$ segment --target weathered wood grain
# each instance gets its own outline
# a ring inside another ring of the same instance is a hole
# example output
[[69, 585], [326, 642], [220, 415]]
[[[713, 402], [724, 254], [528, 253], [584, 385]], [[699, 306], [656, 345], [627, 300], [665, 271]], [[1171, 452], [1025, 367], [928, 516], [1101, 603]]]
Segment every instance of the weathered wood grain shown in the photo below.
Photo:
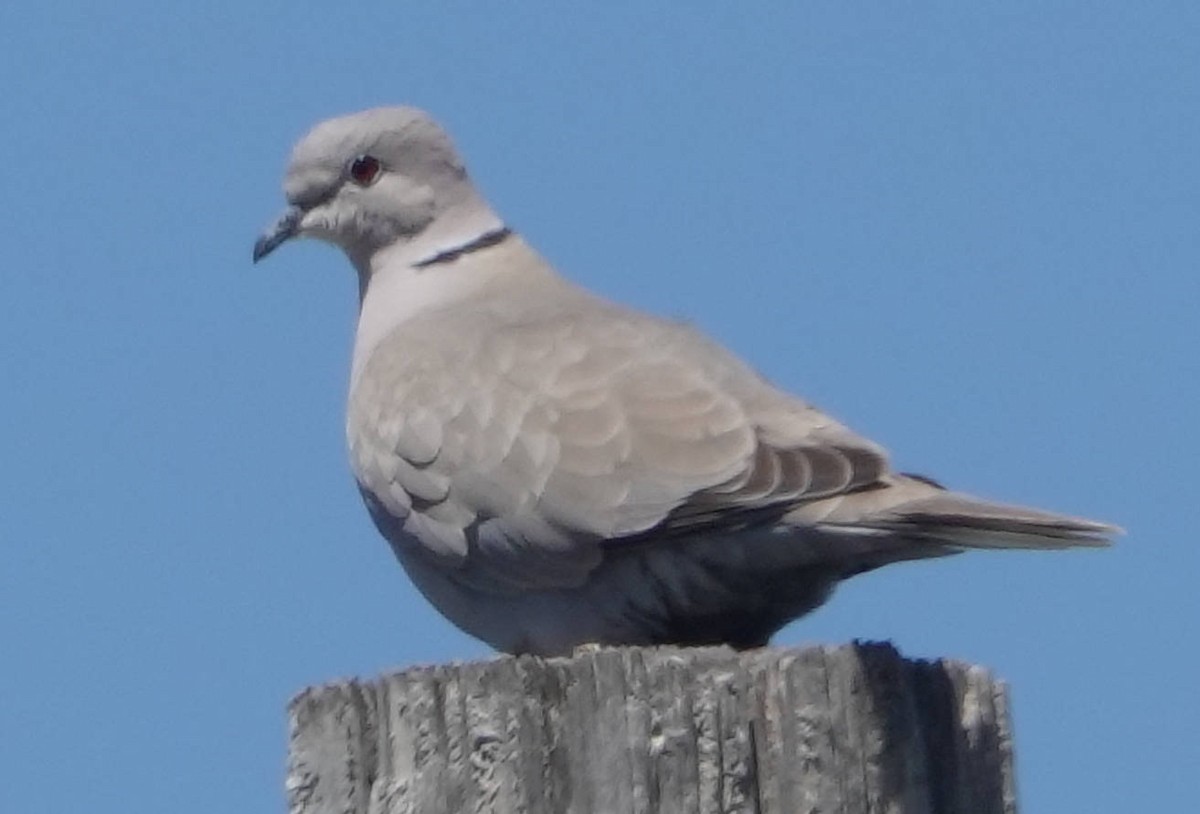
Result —
[[410, 669], [371, 681], [349, 681], [307, 690], [292, 701], [288, 796], [292, 814], [437, 814], [455, 812], [652, 813], [701, 812], [951, 814], [1012, 814], [1015, 810], [1012, 747], [1004, 688], [983, 669], [951, 661], [906, 661], [889, 644], [856, 645], [735, 652], [727, 649], [621, 648], [584, 652], [565, 660], [501, 657], [487, 662]]

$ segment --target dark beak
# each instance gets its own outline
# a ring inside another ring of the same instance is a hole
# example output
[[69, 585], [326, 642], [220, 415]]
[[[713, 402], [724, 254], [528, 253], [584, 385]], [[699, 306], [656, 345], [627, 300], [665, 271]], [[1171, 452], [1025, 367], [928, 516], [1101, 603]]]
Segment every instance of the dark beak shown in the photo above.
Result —
[[265, 257], [285, 242], [297, 235], [300, 223], [304, 213], [299, 207], [292, 206], [288, 208], [278, 220], [261, 235], [255, 243], [253, 251], [253, 262], [256, 263]]

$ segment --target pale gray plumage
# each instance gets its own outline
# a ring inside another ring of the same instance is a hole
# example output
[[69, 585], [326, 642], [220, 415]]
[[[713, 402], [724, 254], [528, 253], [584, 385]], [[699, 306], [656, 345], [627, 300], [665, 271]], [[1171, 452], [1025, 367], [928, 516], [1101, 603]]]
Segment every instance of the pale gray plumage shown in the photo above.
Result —
[[316, 236], [341, 246], [359, 273], [361, 307], [352, 368], [347, 427], [352, 467], [372, 516], [421, 592], [454, 623], [502, 651], [552, 654], [586, 643], [728, 643], [742, 647], [762, 644], [783, 624], [823, 603], [839, 580], [892, 562], [951, 554], [965, 548], [1052, 548], [1102, 544], [1117, 530], [1105, 524], [982, 501], [891, 470], [882, 449], [807, 404], [776, 389], [725, 350], [689, 328], [609, 303], [567, 282], [499, 219], [476, 192], [447, 136], [426, 114], [411, 108], [381, 108], [321, 123], [296, 146], [284, 183], [290, 209], [255, 245], [256, 261], [293, 236]]

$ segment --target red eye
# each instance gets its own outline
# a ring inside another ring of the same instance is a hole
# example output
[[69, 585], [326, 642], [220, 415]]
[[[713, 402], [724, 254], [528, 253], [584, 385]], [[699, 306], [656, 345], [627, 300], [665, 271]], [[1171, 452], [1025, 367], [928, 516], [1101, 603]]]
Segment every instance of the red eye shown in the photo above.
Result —
[[352, 181], [358, 185], [364, 187], [368, 186], [376, 181], [382, 169], [380, 162], [371, 155], [362, 155], [353, 159], [348, 166], [348, 174]]

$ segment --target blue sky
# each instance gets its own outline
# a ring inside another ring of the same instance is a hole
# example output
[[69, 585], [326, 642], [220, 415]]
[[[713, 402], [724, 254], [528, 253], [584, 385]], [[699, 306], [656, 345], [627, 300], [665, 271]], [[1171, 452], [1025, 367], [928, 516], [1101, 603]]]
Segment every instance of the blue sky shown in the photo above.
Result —
[[418, 663], [486, 657], [487, 648], [454, 630], [417, 596], [363, 512], [345, 463], [341, 420], [356, 299], [350, 267], [331, 247], [288, 245], [260, 267], [250, 266], [252, 240], [281, 207], [280, 174], [291, 143], [318, 119], [379, 103], [426, 106], [450, 128], [492, 204], [570, 277], [625, 303], [697, 323], [766, 373], [890, 448], [898, 464], [974, 493], [1112, 520], [1130, 533], [1108, 552], [977, 554], [886, 569], [848, 583], [830, 605], [781, 633], [778, 644], [890, 638], [910, 656], [960, 658], [987, 665], [1012, 684], [1023, 812], [1185, 811], [1193, 807], [1197, 746], [1197, 479], [1200, 313], [1200, 5], [1180, 3], [687, 4], [610, 3], [585, 11], [553, 4], [286, 3], [7, 3], [0, 11], [0, 64], [6, 111], [0, 122], [0, 186], [6, 198], [0, 253], [0, 543], [0, 811], [280, 811], [287, 697], [307, 684]]

